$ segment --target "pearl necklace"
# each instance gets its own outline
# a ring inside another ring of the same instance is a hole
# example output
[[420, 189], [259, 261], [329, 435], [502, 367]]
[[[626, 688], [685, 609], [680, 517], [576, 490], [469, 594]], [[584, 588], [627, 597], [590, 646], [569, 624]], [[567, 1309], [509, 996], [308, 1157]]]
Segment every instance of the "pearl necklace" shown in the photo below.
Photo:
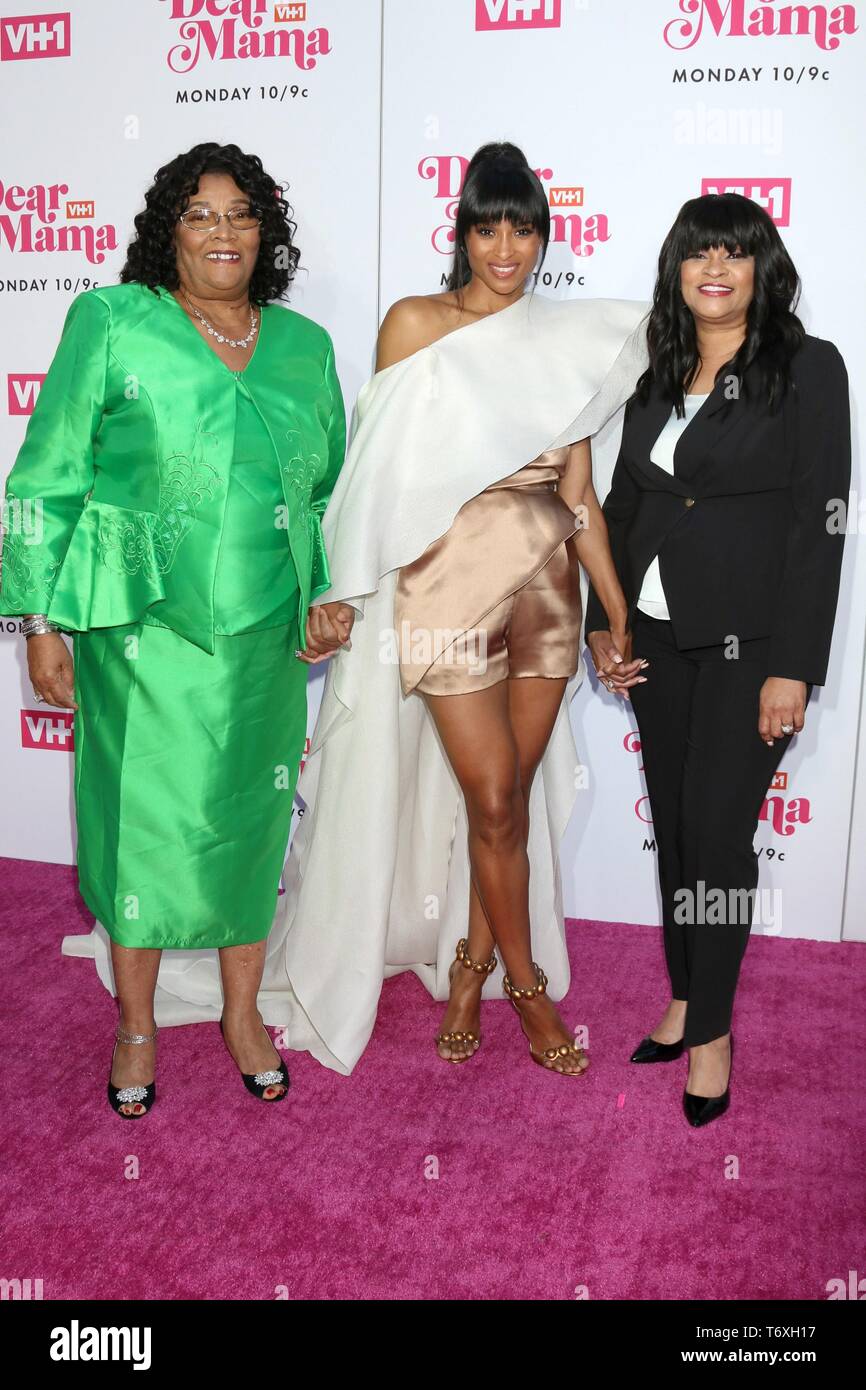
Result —
[[217, 341], [238, 348], [246, 348], [251, 344], [258, 330], [259, 325], [251, 305], [250, 310], [250, 330], [246, 337], [239, 339], [233, 339], [218, 331], [191, 302], [185, 292], [181, 291], [191, 311], [207, 330], [208, 334], [215, 337]]

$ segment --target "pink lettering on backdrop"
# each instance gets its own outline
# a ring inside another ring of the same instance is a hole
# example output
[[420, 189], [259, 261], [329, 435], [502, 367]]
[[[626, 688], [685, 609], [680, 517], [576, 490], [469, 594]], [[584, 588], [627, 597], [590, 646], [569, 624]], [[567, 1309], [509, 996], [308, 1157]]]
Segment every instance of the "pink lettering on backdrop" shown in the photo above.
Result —
[[812, 821], [810, 801], [805, 798], [794, 798], [786, 803], [783, 797], [774, 795], [766, 798], [759, 814], [759, 820], [770, 823], [775, 833], [786, 837], [794, 834], [798, 824], [806, 825]]
[[74, 716], [72, 712], [57, 711], [50, 714], [40, 711], [23, 709], [21, 713], [21, 743], [23, 748], [70, 752], [74, 751]]
[[9, 415], [25, 416], [32, 414], [45, 374], [31, 373], [9, 373], [7, 379], [7, 406]]
[[45, 223], [53, 223], [56, 219], [60, 204], [60, 197], [70, 192], [67, 184], [37, 185], [27, 188], [16, 185], [5, 185], [0, 181], [0, 207], [14, 213], [28, 212], [35, 214], [38, 221]]
[[95, 205], [91, 199], [70, 201], [64, 207], [65, 217], [77, 219], [71, 223], [58, 223], [61, 196], [69, 193], [69, 186], [65, 184], [23, 186], [0, 184], [0, 249], [6, 247], [14, 253], [82, 253], [91, 264], [103, 264], [107, 252], [117, 249], [116, 225], [108, 223], [99, 226], [78, 219], [94, 216]]
[[[767, 822], [775, 833], [786, 838], [794, 834], [798, 825], [806, 825], [812, 822], [811, 804], [808, 798], [794, 798], [787, 802], [782, 796], [770, 795], [764, 799], [759, 815], [759, 822]], [[644, 824], [652, 824], [652, 816], [648, 796], [643, 796], [634, 804], [634, 814]]]
[[476, 0], [476, 31], [486, 31], [500, 29], [521, 29], [561, 27], [561, 0]]
[[268, 11], [268, 0], [161, 0], [171, 6], [171, 18], [176, 20], [195, 19], [202, 15], [211, 18], [233, 17], [240, 19], [245, 27], [250, 28], [257, 23], [261, 24]]
[[70, 16], [68, 12], [0, 17], [0, 60], [8, 61], [63, 57], [70, 55]]
[[[446, 200], [443, 212], [448, 221], [436, 227], [430, 236], [433, 249], [444, 255], [450, 255], [454, 248], [454, 225], [460, 193], [469, 161], [461, 155], [430, 155], [422, 158], [417, 167], [418, 176], [434, 185], [434, 199]], [[610, 240], [609, 219], [604, 213], [580, 214], [551, 211], [550, 245], [566, 244], [575, 256], [592, 256], [597, 244]], [[583, 188], [559, 185], [549, 191], [549, 202], [554, 194], [556, 205], [583, 205]], [[553, 178], [553, 169], [540, 166], [534, 171], [544, 184]]]
[[[181, 41], [170, 49], [167, 56], [168, 67], [175, 73], [182, 74], [192, 71], [203, 58], [214, 60], [288, 58], [299, 70], [308, 71], [317, 66], [319, 59], [332, 51], [329, 29], [322, 27], [306, 30], [300, 27], [287, 28], [288, 22], [306, 18], [306, 6], [302, 4], [267, 4], [265, 0], [158, 0], [160, 4], [169, 5], [168, 17], [180, 24], [178, 32]], [[274, 21], [273, 27], [265, 28], [266, 23]]]
[[775, 0], [679, 0], [680, 17], [670, 20], [663, 30], [664, 41], [671, 49], [682, 50], [692, 48], [703, 36], [755, 38], [764, 37], [811, 37], [820, 50], [831, 51], [838, 48], [842, 38], [857, 32], [856, 7], [852, 3], [833, 6], [821, 4], [780, 4]]
[[738, 178], [728, 179], [706, 178], [702, 180], [701, 195], [729, 192], [739, 193], [757, 203], [767, 211], [776, 225], [780, 227], [790, 226], [792, 178]]

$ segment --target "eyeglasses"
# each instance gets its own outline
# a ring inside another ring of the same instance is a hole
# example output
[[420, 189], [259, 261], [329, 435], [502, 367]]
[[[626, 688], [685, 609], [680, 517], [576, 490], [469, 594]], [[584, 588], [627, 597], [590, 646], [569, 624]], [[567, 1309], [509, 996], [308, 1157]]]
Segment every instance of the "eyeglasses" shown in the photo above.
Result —
[[224, 217], [235, 230], [249, 230], [261, 224], [261, 217], [253, 208], [246, 206], [231, 207], [227, 213], [219, 213], [210, 208], [202, 206], [194, 206], [181, 213], [178, 219], [185, 227], [197, 231], [208, 231], [217, 227]]

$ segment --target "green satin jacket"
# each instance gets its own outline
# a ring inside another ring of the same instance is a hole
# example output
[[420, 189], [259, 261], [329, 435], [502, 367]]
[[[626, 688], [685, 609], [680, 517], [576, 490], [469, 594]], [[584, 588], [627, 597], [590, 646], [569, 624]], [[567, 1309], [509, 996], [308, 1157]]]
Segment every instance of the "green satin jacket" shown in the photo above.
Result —
[[[232, 456], [238, 376], [220, 360], [167, 289], [125, 284], [84, 291], [71, 302], [60, 339], [6, 487], [0, 609], [4, 614], [44, 613], [66, 631], [84, 631], [139, 621], [146, 612], [206, 651], [214, 652], [214, 585]], [[309, 318], [275, 303], [263, 306], [258, 338], [242, 378], [270, 434], [285, 501], [284, 523], [299, 585], [299, 631], [303, 637], [308, 604], [331, 584], [320, 522], [345, 456], [345, 413], [329, 334]]]

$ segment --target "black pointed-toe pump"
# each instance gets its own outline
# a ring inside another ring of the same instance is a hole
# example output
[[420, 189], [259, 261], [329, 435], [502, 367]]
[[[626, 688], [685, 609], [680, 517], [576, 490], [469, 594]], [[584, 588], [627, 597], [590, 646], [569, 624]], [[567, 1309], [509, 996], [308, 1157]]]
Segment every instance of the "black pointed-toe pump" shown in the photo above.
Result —
[[665, 1062], [675, 1060], [682, 1056], [684, 1048], [683, 1040], [670, 1044], [660, 1043], [648, 1036], [644, 1038], [630, 1057], [631, 1063], [646, 1063]]
[[[694, 1095], [685, 1090], [683, 1094], [683, 1107], [686, 1118], [692, 1127], [703, 1127], [726, 1112], [730, 1104], [730, 1071], [728, 1086], [723, 1094], [717, 1097], [703, 1097]], [[731, 1033], [730, 1044], [730, 1065], [732, 1070], [734, 1040]]]

